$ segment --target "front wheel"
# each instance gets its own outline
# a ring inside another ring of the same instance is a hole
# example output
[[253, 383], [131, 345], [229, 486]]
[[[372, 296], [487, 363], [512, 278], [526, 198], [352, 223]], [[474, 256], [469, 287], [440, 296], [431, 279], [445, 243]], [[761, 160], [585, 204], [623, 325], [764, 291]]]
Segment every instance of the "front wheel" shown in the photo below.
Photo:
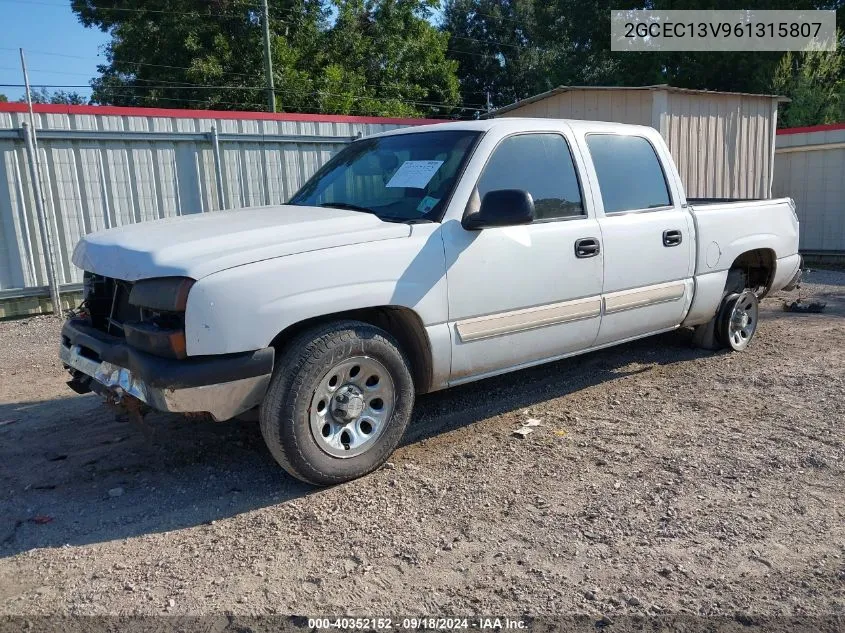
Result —
[[369, 473], [384, 463], [400, 441], [409, 421], [414, 400], [414, 388], [408, 361], [395, 339], [384, 330], [359, 321], [345, 321], [328, 324], [305, 332], [292, 342], [278, 363], [260, 411], [261, 431], [267, 446], [278, 463], [298, 479], [317, 485], [330, 485], [344, 482]]

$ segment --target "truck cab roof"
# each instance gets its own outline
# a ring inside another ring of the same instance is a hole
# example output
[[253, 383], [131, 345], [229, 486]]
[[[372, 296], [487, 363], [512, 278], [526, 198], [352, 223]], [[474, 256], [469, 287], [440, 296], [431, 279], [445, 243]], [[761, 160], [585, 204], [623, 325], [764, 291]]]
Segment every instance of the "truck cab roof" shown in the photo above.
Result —
[[533, 131], [558, 127], [563, 124], [569, 127], [576, 133], [599, 132], [611, 132], [619, 134], [644, 134], [649, 135], [658, 133], [655, 129], [647, 126], [611, 122], [570, 119], [515, 117], [504, 117], [497, 119], [489, 119], [470, 121], [457, 121], [401, 128], [373, 135], [375, 137], [424, 132], [454, 130], [467, 130], [485, 132], [496, 130], [504, 132]]

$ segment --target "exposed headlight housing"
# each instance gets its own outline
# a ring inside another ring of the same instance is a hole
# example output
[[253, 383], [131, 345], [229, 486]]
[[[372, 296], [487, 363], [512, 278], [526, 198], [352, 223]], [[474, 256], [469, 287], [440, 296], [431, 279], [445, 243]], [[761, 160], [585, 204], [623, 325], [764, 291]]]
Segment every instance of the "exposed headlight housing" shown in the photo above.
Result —
[[159, 278], [141, 280], [134, 283], [129, 298], [129, 303], [148, 310], [170, 312], [185, 312], [189, 291], [196, 281], [186, 277], [164, 277]]
[[127, 322], [123, 324], [124, 335], [128, 344], [135, 348], [159, 356], [180, 359], [187, 357], [184, 321], [184, 316], [189, 292], [196, 280], [184, 277], [165, 277], [137, 281], [133, 286], [129, 298], [129, 303], [141, 309], [141, 320], [137, 322]]

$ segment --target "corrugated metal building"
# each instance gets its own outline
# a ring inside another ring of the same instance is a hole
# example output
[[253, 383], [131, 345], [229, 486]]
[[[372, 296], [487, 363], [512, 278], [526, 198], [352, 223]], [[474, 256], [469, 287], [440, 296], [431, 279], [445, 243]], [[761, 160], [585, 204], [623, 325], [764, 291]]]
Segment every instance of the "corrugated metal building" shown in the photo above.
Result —
[[800, 248], [806, 255], [845, 255], [845, 123], [839, 124], [778, 130], [776, 147], [774, 193], [778, 196], [788, 196], [795, 199], [801, 228], [800, 235]]
[[[369, 117], [147, 109], [91, 106], [36, 105], [35, 116], [47, 221], [54, 245], [58, 281], [65, 291], [78, 291], [82, 275], [70, 262], [71, 251], [81, 236], [92, 231], [146, 220], [239, 207], [284, 203], [329, 157], [356, 137], [429, 121], [418, 119], [393, 119]], [[24, 104], [0, 104], [0, 317], [49, 309], [46, 293], [47, 278], [23, 127], [29, 118]], [[216, 135], [219, 155], [214, 151]]]
[[618, 122], [651, 126], [658, 130], [666, 141], [677, 166], [689, 197], [771, 198], [777, 113], [778, 103], [788, 99], [776, 96], [681, 89], [665, 85], [639, 87], [560, 87], [496, 110], [492, 116], [512, 116], [564, 118]]

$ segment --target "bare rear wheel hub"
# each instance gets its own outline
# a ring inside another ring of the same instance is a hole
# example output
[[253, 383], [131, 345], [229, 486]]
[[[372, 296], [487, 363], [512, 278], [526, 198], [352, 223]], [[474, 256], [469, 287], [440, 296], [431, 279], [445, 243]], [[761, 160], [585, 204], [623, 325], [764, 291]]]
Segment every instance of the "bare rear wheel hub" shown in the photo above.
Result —
[[732, 317], [732, 325], [736, 328], [741, 330], [749, 325], [750, 319], [749, 315], [747, 313], [740, 311], [736, 311]]
[[742, 350], [747, 346], [756, 331], [758, 319], [758, 299], [753, 291], [747, 290], [736, 299], [728, 319], [728, 344], [735, 350]]
[[368, 356], [355, 356], [335, 364], [319, 381], [313, 393], [309, 413], [312, 436], [321, 450], [334, 457], [347, 458], [359, 455], [372, 448], [385, 429], [393, 412], [396, 398], [394, 383], [387, 369], [380, 361]]

